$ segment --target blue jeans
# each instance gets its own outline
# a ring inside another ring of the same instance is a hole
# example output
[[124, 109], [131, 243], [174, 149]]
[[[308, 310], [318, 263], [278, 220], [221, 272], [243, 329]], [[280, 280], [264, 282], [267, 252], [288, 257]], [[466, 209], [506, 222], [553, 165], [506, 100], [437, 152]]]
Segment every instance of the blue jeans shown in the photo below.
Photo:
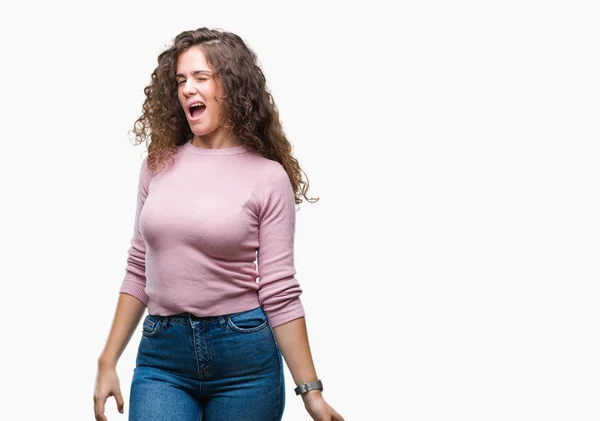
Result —
[[285, 403], [285, 389], [282, 355], [262, 306], [245, 312], [207, 317], [198, 317], [190, 313], [183, 313], [172, 316], [147, 315], [143, 321], [142, 335], [138, 351], [130, 392], [129, 421], [278, 421], [282, 419]]

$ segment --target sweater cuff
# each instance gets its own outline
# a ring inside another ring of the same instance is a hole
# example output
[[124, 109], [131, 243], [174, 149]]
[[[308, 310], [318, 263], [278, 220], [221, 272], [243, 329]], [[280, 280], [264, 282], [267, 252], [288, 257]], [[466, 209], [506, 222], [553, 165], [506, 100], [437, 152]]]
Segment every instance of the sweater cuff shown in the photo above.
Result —
[[141, 285], [137, 282], [125, 279], [122, 284], [119, 293], [126, 293], [133, 296], [142, 302], [147, 307], [149, 300], [149, 296], [145, 292], [145, 286]]
[[280, 311], [274, 314], [265, 310], [267, 317], [272, 328], [276, 327], [297, 318], [304, 317], [305, 313], [300, 297], [297, 297], [289, 303], [284, 309], [283, 311]]

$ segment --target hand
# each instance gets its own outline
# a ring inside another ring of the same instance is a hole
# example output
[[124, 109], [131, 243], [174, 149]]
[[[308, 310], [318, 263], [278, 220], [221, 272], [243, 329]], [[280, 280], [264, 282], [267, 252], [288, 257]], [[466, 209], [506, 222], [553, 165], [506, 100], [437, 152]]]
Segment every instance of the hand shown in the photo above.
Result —
[[116, 400], [118, 409], [120, 413], [124, 413], [124, 401], [122, 396], [118, 377], [114, 366], [103, 366], [99, 364], [97, 373], [94, 396], [94, 405], [95, 421], [107, 421], [104, 411], [106, 401], [109, 396], [114, 396]]
[[324, 399], [320, 390], [312, 390], [302, 395], [304, 406], [314, 421], [345, 421], [343, 417], [330, 406]]

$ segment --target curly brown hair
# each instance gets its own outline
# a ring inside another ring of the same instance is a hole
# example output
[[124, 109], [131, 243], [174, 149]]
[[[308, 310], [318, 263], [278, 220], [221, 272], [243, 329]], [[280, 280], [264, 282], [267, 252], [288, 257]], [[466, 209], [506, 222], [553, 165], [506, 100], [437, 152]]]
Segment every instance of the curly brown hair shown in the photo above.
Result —
[[144, 88], [145, 97], [141, 115], [134, 124], [135, 146], [145, 141], [148, 152], [148, 166], [150, 170], [157, 171], [158, 166], [178, 152], [176, 148], [194, 137], [177, 96], [176, 68], [179, 55], [195, 45], [201, 48], [217, 80], [223, 86], [222, 123], [229, 135], [240, 140], [247, 146], [266, 158], [280, 162], [291, 181], [296, 204], [301, 204], [300, 194], [311, 204], [319, 200], [305, 196], [310, 184], [302, 179], [302, 174], [306, 175], [300, 167], [298, 160], [292, 156], [292, 147], [282, 128], [277, 107], [266, 83], [266, 79], [253, 50], [247, 46], [241, 37], [230, 32], [202, 27], [195, 30], [185, 31], [176, 36], [172, 46], [158, 55], [158, 65], [151, 75], [151, 83]]

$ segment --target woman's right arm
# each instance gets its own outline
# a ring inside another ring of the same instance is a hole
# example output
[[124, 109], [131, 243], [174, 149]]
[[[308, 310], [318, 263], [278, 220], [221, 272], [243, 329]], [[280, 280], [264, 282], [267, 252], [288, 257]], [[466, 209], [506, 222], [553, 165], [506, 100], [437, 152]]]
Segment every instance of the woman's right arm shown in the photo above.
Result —
[[115, 396], [119, 412], [123, 413], [124, 409], [124, 400], [120, 388], [119, 380], [116, 371], [116, 365], [121, 355], [129, 342], [145, 311], [146, 305], [136, 298], [126, 293], [120, 293], [115, 313], [106, 344], [98, 359], [98, 365], [94, 397], [94, 405], [95, 419], [98, 421], [107, 421], [104, 411], [106, 401], [109, 396]]
[[112, 324], [106, 344], [98, 359], [98, 365], [109, 366], [116, 367], [119, 358], [129, 342], [145, 311], [146, 307], [140, 300], [126, 293], [120, 293], [115, 313]]
[[94, 404], [95, 420], [100, 421], [107, 421], [104, 412], [105, 402], [109, 396], [115, 396], [119, 411], [123, 414], [124, 401], [120, 389], [119, 381], [116, 371], [117, 362], [129, 342], [145, 311], [149, 298], [145, 293], [146, 275], [145, 265], [146, 245], [139, 228], [139, 220], [142, 208], [148, 195], [151, 175], [147, 167], [147, 158], [144, 158], [140, 168], [137, 192], [137, 200], [133, 234], [131, 240], [125, 272], [119, 291], [119, 297], [111, 328], [105, 346], [98, 359], [98, 368], [94, 396]]
[[127, 251], [128, 256], [124, 276], [121, 282], [118, 301], [110, 332], [104, 349], [101, 353], [98, 360], [99, 366], [110, 366], [115, 367], [119, 358], [127, 345], [140, 321], [148, 302], [149, 298], [145, 293], [146, 277], [146, 245], [140, 231], [139, 224], [140, 215], [148, 194], [150, 179], [150, 174], [147, 167], [147, 158], [144, 158], [140, 167], [138, 178], [136, 208], [133, 232], [131, 239], [130, 246]]

